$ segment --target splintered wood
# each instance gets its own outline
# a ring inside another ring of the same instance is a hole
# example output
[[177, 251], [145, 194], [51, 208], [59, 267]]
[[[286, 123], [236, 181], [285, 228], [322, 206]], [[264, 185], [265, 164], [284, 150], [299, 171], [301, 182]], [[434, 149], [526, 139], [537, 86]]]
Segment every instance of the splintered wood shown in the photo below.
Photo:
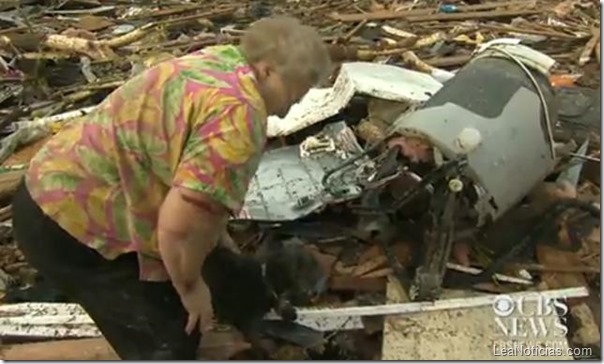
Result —
[[105, 339], [91, 339], [68, 340], [27, 344], [21, 344], [9, 346], [5, 346], [0, 352], [0, 357], [4, 360], [96, 360], [119, 360], [119, 358]]
[[[5, 360], [25, 360], [29, 361], [46, 360], [56, 360], [60, 361], [71, 360], [89, 360], [108, 361], [119, 360], [119, 357], [104, 338], [92, 338], [88, 339], [65, 340], [46, 342], [11, 345], [4, 346], [0, 352], [0, 359]], [[227, 332], [210, 332], [204, 335], [200, 345], [199, 360], [227, 360], [237, 353], [250, 348], [249, 344], [243, 340], [240, 334], [233, 331]]]
[[[557, 337], [552, 330], [545, 337], [533, 335], [531, 331], [527, 337], [517, 340], [519, 344], [523, 342], [525, 347], [541, 345], [545, 347], [558, 346], [562, 355], [558, 356], [538, 355], [540, 353], [527, 353], [522, 350], [514, 352], [515, 355], [502, 355], [511, 339], [503, 335], [495, 320], [495, 316], [492, 305], [472, 308], [446, 310], [402, 316], [390, 316], [385, 319], [383, 335], [382, 360], [545, 360], [571, 360], [572, 356], [567, 355], [568, 342], [565, 337]], [[387, 303], [407, 301], [407, 297], [399, 283], [392, 278], [387, 285]], [[476, 296], [468, 292], [456, 291], [446, 291], [441, 299], [468, 297]], [[535, 302], [530, 302], [528, 310], [535, 310]], [[552, 316], [552, 320], [557, 320], [557, 316]]]

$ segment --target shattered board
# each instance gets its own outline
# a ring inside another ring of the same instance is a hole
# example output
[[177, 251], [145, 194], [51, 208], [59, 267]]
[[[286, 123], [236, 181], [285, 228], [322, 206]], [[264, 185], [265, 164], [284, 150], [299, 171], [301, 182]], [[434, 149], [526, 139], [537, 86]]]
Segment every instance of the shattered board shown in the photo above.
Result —
[[[243, 208], [236, 220], [281, 221], [290, 221], [300, 218], [320, 209], [329, 203], [335, 201], [336, 197], [326, 192], [322, 184], [322, 180], [326, 172], [344, 163], [363, 151], [358, 144], [351, 129], [343, 122], [337, 122], [326, 126], [321, 134], [325, 134], [335, 142], [335, 150], [328, 152], [321, 152], [305, 157], [301, 156], [300, 145], [289, 146], [268, 151], [264, 154], [257, 171], [250, 185]], [[344, 173], [333, 175], [338, 187], [337, 200], [344, 200], [358, 197], [362, 189], [357, 184], [357, 174], [358, 164], [353, 163]], [[366, 162], [367, 158], [360, 160]]]

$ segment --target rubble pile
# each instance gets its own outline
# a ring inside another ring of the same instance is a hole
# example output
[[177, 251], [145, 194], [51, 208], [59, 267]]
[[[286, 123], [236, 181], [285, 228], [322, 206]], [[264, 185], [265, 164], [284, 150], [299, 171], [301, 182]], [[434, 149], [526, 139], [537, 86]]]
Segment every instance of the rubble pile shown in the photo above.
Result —
[[50, 6], [43, 1], [19, 0], [2, 3], [0, 10], [0, 53], [3, 59], [0, 67], [3, 77], [1, 97], [2, 109], [0, 125], [5, 127], [17, 119], [41, 117], [84, 106], [94, 105], [132, 74], [167, 57], [177, 56], [212, 44], [237, 42], [238, 37], [248, 24], [258, 17], [280, 14], [294, 15], [317, 27], [330, 45], [335, 61], [374, 61], [394, 63], [427, 72], [434, 68], [456, 68], [466, 63], [476, 45], [498, 37], [514, 37], [550, 55], [560, 63], [561, 82], [572, 82], [576, 77], [581, 82], [599, 84], [599, 4], [594, 1], [567, 0], [562, 2], [542, 1], [470, 1], [466, 4], [440, 4], [434, 1], [392, 2], [365, 1], [352, 3], [348, 1], [305, 2], [253, 1], [235, 5], [226, 1], [208, 3], [189, 1], [164, 1], [138, 5], [116, 1], [72, 0], [59, 2]]
[[[268, 118], [269, 147], [250, 186], [243, 211], [230, 222], [229, 229], [243, 252], [262, 261], [269, 279], [280, 299], [297, 307], [297, 325], [266, 324], [264, 344], [273, 359], [492, 359], [474, 348], [438, 355], [421, 351], [413, 338], [443, 343], [470, 340], [470, 334], [449, 325], [491, 325], [493, 313], [485, 293], [527, 298], [536, 289], [554, 298], [567, 297], [569, 334], [563, 340], [569, 347], [591, 349], [574, 355], [578, 359], [600, 357], [600, 7], [595, 1], [367, 1], [331, 0], [319, 3], [300, 1], [201, 2], [168, 0], [141, 2], [78, 0], [55, 2], [16, 0], [0, 4], [0, 127], [4, 136], [0, 148], [0, 289], [7, 304], [0, 305], [0, 335], [13, 339], [99, 338], [100, 334], [86, 313], [46, 285], [24, 261], [11, 238], [10, 198], [31, 157], [50, 136], [89, 111], [125, 80], [160, 61], [214, 44], [235, 43], [246, 26], [258, 18], [275, 14], [291, 14], [320, 29], [337, 65], [330, 83], [313, 89], [283, 118]], [[218, 359], [250, 359], [249, 346], [233, 331], [219, 328], [202, 342], [204, 357]], [[52, 341], [21, 349], [18, 344], [6, 350], [6, 358], [51, 359]], [[102, 338], [74, 341], [89, 360], [116, 358]], [[489, 306], [489, 324], [463, 315]], [[67, 348], [56, 359], [73, 358]]]

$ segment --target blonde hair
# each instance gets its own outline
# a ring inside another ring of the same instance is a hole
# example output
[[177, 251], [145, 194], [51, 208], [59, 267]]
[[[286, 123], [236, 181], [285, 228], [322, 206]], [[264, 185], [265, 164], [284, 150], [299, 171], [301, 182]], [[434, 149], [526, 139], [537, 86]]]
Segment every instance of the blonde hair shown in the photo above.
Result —
[[288, 81], [306, 84], [310, 87], [318, 84], [327, 78], [331, 70], [331, 62], [329, 54], [320, 36], [314, 28], [302, 24], [297, 19], [284, 16], [260, 19], [251, 25], [241, 39], [240, 47], [247, 61], [252, 64], [262, 61], [270, 63], [282, 77]]

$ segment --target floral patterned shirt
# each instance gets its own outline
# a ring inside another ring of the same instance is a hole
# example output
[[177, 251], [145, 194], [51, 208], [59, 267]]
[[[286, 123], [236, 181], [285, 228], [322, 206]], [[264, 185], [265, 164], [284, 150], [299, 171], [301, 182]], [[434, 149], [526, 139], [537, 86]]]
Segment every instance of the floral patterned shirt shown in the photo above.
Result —
[[180, 186], [207, 194], [235, 214], [241, 209], [249, 183], [257, 168], [266, 142], [266, 110], [251, 69], [236, 46], [217, 46], [161, 63], [131, 79], [107, 97], [92, 113], [68, 124], [43, 147], [32, 160], [26, 178], [28, 190], [44, 212], [75, 238], [94, 249], [108, 259], [130, 252], [138, 252], [141, 279], [153, 281], [169, 280], [159, 254], [157, 236], [158, 211], [171, 186]]

